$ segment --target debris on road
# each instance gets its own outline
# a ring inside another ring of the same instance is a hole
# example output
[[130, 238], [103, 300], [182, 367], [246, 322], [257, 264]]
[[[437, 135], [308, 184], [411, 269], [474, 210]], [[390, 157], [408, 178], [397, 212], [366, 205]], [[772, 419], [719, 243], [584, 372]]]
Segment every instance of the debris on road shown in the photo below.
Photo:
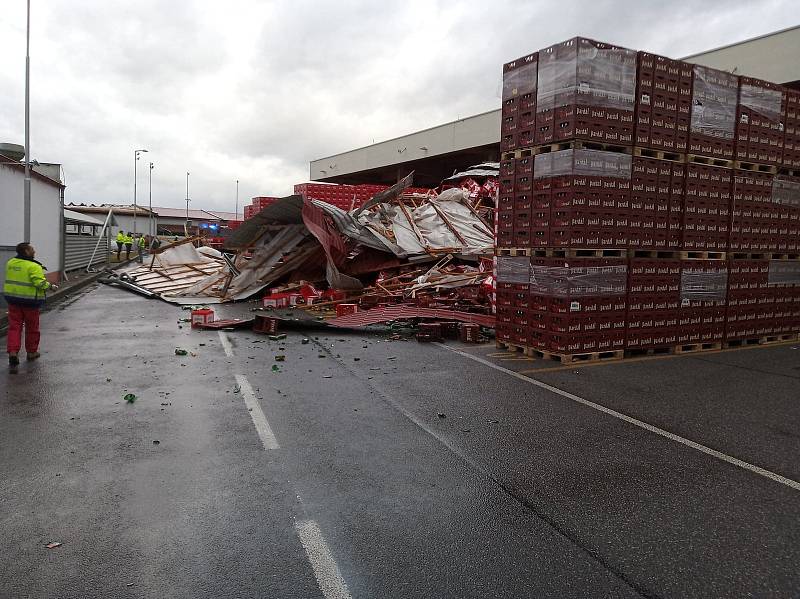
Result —
[[188, 355], [188, 351], [186, 349], [180, 348], [175, 348], [175, 355], [181, 356], [185, 356]]
[[52, 549], [60, 547], [63, 545], [61, 542], [52, 542], [44, 546], [48, 549]]
[[132, 404], [133, 403], [137, 400], [137, 396], [132, 393], [128, 393], [123, 396], [123, 400], [127, 402]]

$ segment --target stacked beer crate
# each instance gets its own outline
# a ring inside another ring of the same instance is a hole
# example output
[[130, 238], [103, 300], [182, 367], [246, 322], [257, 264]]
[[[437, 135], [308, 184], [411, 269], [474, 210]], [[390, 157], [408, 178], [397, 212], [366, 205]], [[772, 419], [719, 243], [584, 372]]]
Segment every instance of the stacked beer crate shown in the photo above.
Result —
[[800, 108], [800, 96], [775, 84], [578, 37], [504, 64], [501, 140], [500, 191], [497, 208], [497, 338], [502, 344], [565, 360], [621, 357], [625, 351], [698, 351], [732, 344], [789, 338], [800, 330]]

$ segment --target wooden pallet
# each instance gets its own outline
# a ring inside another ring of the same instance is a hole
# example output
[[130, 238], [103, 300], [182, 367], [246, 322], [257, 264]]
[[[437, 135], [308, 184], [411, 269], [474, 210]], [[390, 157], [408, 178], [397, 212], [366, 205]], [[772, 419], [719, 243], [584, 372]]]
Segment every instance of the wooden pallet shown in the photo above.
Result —
[[500, 256], [530, 256], [533, 249], [529, 248], [495, 248], [495, 255]]
[[758, 336], [739, 339], [734, 339], [723, 342], [723, 348], [732, 348], [756, 345], [767, 345], [791, 342], [800, 339], [800, 334], [796, 333], [786, 333], [763, 336]]
[[536, 257], [580, 258], [602, 258], [623, 257], [627, 257], [627, 250], [618, 248], [592, 249], [594, 248], [531, 248], [528, 255]]
[[724, 260], [726, 257], [726, 252], [713, 250], [683, 250], [678, 252], [677, 251], [681, 260]]
[[621, 360], [624, 356], [624, 350], [593, 351], [591, 352], [583, 352], [571, 354], [563, 354], [501, 341], [496, 341], [497, 348], [521, 353], [529, 357], [537, 357], [541, 359], [556, 361], [566, 365], [581, 362], [593, 362], [600, 361]]
[[800, 177], [800, 167], [787, 166], [783, 166], [778, 168], [778, 174], [783, 175], [796, 177]]
[[774, 174], [778, 173], [778, 166], [769, 164], [756, 163], [747, 161], [737, 161], [734, 162], [736, 169], [759, 173]]
[[699, 342], [697, 343], [680, 344], [675, 346], [674, 351], [675, 354], [682, 354], [700, 352], [722, 350], [722, 342]]
[[625, 357], [659, 356], [660, 355], [671, 355], [675, 353], [675, 345], [666, 345], [668, 346], [663, 346], [644, 348], [629, 348], [625, 350]]
[[632, 258], [667, 259], [694, 260], [724, 260], [726, 257], [726, 252], [706, 250], [667, 250], [645, 249], [630, 249], [628, 255]]
[[527, 356], [531, 356], [529, 352], [532, 349], [526, 346], [525, 346], [507, 342], [498, 340], [496, 342], [496, 348], [506, 350], [512, 352], [516, 352], [521, 353]]
[[622, 360], [624, 357], [624, 350], [613, 350], [603, 351], [583, 352], [571, 354], [563, 354], [532, 348], [528, 348], [529, 356], [555, 361], [565, 365], [581, 362], [588, 362], [609, 361]]
[[687, 162], [692, 163], [700, 164], [708, 166], [712, 166], [728, 168], [733, 168], [735, 161], [730, 159], [719, 158], [693, 154], [687, 154]]
[[686, 161], [686, 155], [683, 153], [659, 149], [635, 147], [633, 149], [633, 156], [640, 157], [649, 158], [673, 162], [682, 163]]
[[800, 253], [794, 252], [789, 253], [769, 252], [760, 252], [729, 252], [727, 256], [735, 260], [742, 260], [746, 259], [753, 260], [800, 260]]
[[532, 148], [536, 155], [572, 149], [582, 149], [612, 152], [622, 154], [631, 154], [633, 149], [631, 146], [617, 143], [611, 143], [583, 140], [568, 140], [546, 144], [541, 144]]
[[533, 155], [533, 149], [529, 147], [525, 148], [513, 150], [509, 150], [501, 153], [501, 161], [523, 158], [524, 157], [529, 157]]

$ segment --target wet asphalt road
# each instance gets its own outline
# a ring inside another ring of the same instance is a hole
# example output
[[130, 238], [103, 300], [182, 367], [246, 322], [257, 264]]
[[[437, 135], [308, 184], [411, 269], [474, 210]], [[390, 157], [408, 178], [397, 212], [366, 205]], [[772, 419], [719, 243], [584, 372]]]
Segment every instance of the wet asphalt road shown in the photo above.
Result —
[[[247, 331], [227, 332], [230, 357], [217, 333], [178, 328], [177, 320], [189, 314], [157, 300], [148, 301], [122, 290], [93, 287], [43, 316], [43, 359], [0, 379], [0, 530], [4, 548], [0, 569], [0, 597], [114, 598], [119, 597], [353, 598], [582, 597], [800, 597], [800, 490], [629, 423], [436, 345], [387, 341], [380, 335], [290, 332], [280, 343]], [[796, 482], [800, 479], [800, 349], [796, 345], [570, 369], [496, 350], [452, 344], [466, 354], [544, 382]], [[123, 402], [125, 392], [138, 396], [133, 405]], [[247, 384], [256, 395], [248, 410]], [[175, 346], [197, 355], [175, 356]]]

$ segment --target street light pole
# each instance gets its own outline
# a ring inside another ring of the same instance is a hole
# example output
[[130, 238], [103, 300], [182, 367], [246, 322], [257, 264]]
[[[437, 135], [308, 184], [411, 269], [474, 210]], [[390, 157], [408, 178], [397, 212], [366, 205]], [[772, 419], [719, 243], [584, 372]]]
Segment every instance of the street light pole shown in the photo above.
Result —
[[31, 238], [31, 185], [30, 162], [31, 158], [30, 143], [30, 54], [29, 50], [30, 44], [30, 0], [27, 0], [27, 7], [26, 60], [25, 85], [25, 169], [24, 177], [23, 230], [24, 242], [30, 242]]
[[152, 201], [152, 171], [154, 167], [153, 162], [149, 162], [149, 215], [148, 232], [151, 237], [154, 235], [153, 230], [153, 224]]
[[134, 201], [133, 208], [134, 206], [133, 219], [133, 232], [135, 237], [137, 232], [136, 223], [136, 214], [138, 210], [137, 203], [137, 166], [139, 158], [139, 154], [149, 152], [145, 149], [139, 149], [134, 152], [135, 156], [134, 169]]
[[190, 174], [187, 170], [186, 177], [186, 213], [185, 230], [185, 234], [187, 238], [189, 235], [189, 201], [190, 203], [189, 194], [189, 176]]
[[239, 180], [236, 180], [236, 194], [235, 215], [235, 219], [238, 220], [238, 209], [239, 189]]

